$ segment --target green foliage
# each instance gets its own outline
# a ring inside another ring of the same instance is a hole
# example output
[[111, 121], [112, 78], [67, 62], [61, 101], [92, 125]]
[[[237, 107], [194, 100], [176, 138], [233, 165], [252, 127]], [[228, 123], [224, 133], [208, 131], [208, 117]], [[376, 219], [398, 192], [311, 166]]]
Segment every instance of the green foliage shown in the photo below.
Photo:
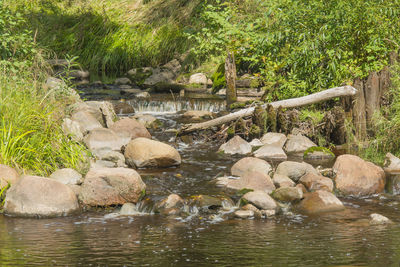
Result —
[[212, 74], [211, 79], [213, 81], [212, 92], [214, 94], [218, 92], [218, 90], [222, 89], [222, 88], [226, 87], [225, 72], [225, 64], [223, 63], [219, 65], [216, 71]]
[[323, 152], [332, 156], [335, 157], [334, 153], [332, 151], [325, 147], [315, 146], [313, 147], [311, 147], [307, 149], [304, 153], [304, 157], [307, 157], [308, 154], [315, 152]]
[[308, 109], [302, 109], [299, 116], [300, 121], [304, 122], [312, 120], [310, 121], [315, 125], [319, 124], [323, 119], [325, 115], [324, 112], [318, 110]]
[[0, 208], [4, 205], [6, 193], [8, 189], [9, 189], [11, 185], [8, 182], [7, 185], [2, 188], [0, 188]]
[[366, 77], [369, 71], [379, 70], [387, 64], [388, 53], [400, 42], [400, 4], [399, 0], [369, 0], [365, 1], [351, 0], [316, 1], [296, 0], [274, 0], [270, 1], [250, 0], [236, 1], [209, 1], [205, 3], [201, 14], [202, 28], [190, 36], [198, 44], [193, 50], [202, 58], [214, 53], [226, 53], [226, 48], [235, 51], [238, 62], [239, 71], [250, 71], [260, 75], [267, 85], [272, 85], [274, 90], [268, 96], [268, 100], [301, 96], [345, 83], [350, 83], [355, 76]]

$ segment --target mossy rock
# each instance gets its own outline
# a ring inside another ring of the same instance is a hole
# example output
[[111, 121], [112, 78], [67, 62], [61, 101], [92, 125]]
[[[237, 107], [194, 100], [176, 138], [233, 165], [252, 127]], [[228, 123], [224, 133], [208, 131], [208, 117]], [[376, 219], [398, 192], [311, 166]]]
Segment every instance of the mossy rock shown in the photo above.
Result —
[[129, 71], [128, 71], [127, 75], [130, 80], [134, 83], [139, 86], [143, 85], [144, 81], [153, 74], [153, 72], [151, 68], [137, 68]]
[[232, 103], [229, 107], [232, 111], [234, 109], [238, 109], [245, 108], [246, 107], [246, 103], [240, 102], [236, 102]]
[[305, 159], [316, 159], [335, 158], [335, 154], [327, 148], [318, 146], [314, 146], [309, 148], [305, 151], [303, 156], [304, 156]]
[[178, 93], [182, 90], [185, 89], [185, 86], [180, 84], [164, 83], [157, 83], [152, 89], [153, 92], [160, 93], [170, 93], [171, 91], [174, 93]]

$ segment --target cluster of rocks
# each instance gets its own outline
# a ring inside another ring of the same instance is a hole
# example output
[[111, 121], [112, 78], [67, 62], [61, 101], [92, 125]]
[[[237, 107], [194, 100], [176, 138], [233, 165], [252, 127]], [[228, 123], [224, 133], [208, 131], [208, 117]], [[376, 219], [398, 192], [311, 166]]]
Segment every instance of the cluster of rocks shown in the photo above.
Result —
[[135, 168], [153, 168], [177, 166], [181, 164], [181, 157], [177, 150], [170, 145], [154, 140], [144, 125], [132, 118], [126, 118], [118, 119], [111, 104], [107, 102], [89, 101], [91, 102], [78, 102], [70, 106], [71, 116], [65, 118], [62, 126], [65, 133], [73, 139], [84, 143], [89, 149], [93, 156], [90, 163], [90, 169], [84, 177], [73, 169], [59, 169], [48, 177], [43, 177], [24, 175], [20, 177], [14, 169], [4, 165], [0, 166], [0, 189], [10, 183], [11, 187], [7, 192], [4, 208], [4, 212], [11, 215], [36, 217], [63, 216], [79, 211], [82, 206], [103, 207], [128, 203], [136, 203], [145, 193], [146, 186]]
[[[253, 141], [249, 143], [237, 136], [221, 146], [219, 150], [229, 154], [250, 154], [252, 150], [252, 145], [262, 146], [253, 153], [253, 157], [246, 157], [241, 159], [231, 167], [231, 176], [220, 177], [216, 179], [216, 184], [232, 195], [245, 193], [242, 197], [240, 210], [235, 212], [236, 216], [242, 218], [263, 217], [267, 212], [271, 215], [280, 211], [288, 211], [290, 206], [295, 211], [307, 214], [317, 214], [344, 210], [345, 207], [335, 194], [340, 196], [363, 197], [384, 192], [385, 182], [385, 173], [382, 168], [353, 155], [346, 154], [338, 157], [332, 169], [319, 171], [309, 164], [305, 162], [286, 161], [286, 153], [291, 153], [303, 155], [304, 151], [315, 145], [304, 136], [286, 136], [275, 133], [268, 133], [260, 140]], [[277, 160], [283, 161], [274, 168], [266, 161]], [[371, 220], [377, 220], [381, 217], [373, 215]]]

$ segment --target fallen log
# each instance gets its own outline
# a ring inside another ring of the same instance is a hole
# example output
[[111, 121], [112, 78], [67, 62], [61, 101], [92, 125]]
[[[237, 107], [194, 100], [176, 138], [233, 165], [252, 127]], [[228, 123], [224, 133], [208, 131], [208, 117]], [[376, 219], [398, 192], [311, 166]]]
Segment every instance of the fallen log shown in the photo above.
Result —
[[[345, 86], [332, 88], [316, 93], [310, 95], [297, 98], [290, 99], [273, 102], [264, 105], [261, 107], [266, 108], [269, 104], [274, 108], [290, 108], [299, 107], [316, 103], [328, 100], [333, 98], [347, 96], [353, 96], [357, 93], [357, 89], [351, 86]], [[216, 126], [236, 120], [243, 117], [252, 115], [256, 107], [250, 107], [215, 119], [204, 122], [192, 124], [189, 124], [182, 126], [178, 133], [178, 136], [185, 135], [195, 131], [208, 129], [214, 126]]]

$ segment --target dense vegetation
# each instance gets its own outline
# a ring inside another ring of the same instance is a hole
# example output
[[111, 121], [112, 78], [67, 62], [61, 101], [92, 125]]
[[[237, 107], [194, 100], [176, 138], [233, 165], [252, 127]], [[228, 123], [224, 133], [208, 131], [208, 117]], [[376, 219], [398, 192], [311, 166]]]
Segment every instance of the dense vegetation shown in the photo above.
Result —
[[43, 175], [47, 175], [59, 167], [72, 167], [79, 170], [84, 159], [85, 148], [81, 145], [73, 142], [63, 135], [60, 125], [65, 105], [68, 104], [65, 98], [61, 98], [53, 91], [46, 89], [43, 83], [47, 72], [43, 64], [42, 52], [34, 41], [34, 35], [24, 27], [26, 21], [20, 13], [14, 13], [0, 4], [0, 39], [2, 43], [0, 47], [0, 163], [15, 167], [21, 171]]

